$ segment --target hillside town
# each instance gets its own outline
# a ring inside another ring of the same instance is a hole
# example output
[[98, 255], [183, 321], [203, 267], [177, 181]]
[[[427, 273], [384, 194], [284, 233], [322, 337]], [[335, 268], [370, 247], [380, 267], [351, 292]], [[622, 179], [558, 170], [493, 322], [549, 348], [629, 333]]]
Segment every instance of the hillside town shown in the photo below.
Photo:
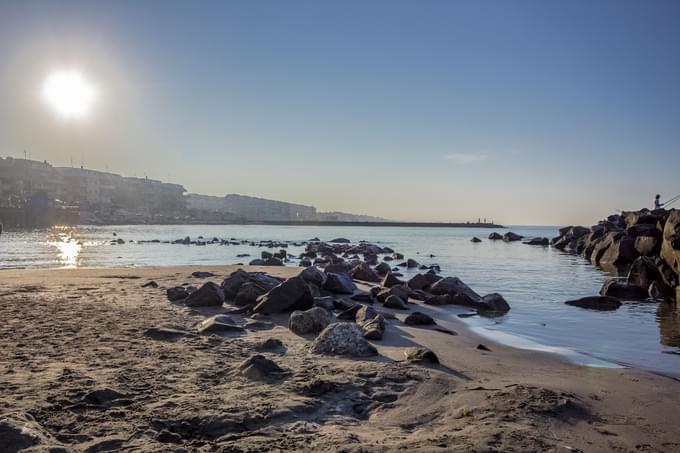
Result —
[[37, 227], [58, 224], [137, 224], [208, 223], [283, 222], [338, 221], [349, 222], [384, 220], [376, 217], [335, 212], [318, 212], [316, 207], [235, 194], [229, 194], [223, 197], [190, 193], [181, 184], [169, 183], [147, 178], [131, 177], [79, 167], [58, 167], [42, 161], [10, 157], [0, 158], [0, 219], [6, 227]]

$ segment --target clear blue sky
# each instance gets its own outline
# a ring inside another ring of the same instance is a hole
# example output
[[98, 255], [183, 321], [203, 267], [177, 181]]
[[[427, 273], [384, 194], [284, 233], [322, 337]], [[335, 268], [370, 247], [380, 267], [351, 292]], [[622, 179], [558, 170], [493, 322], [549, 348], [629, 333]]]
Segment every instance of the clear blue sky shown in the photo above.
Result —
[[[100, 1], [94, 2], [1, 0], [0, 11], [0, 155], [23, 155], [23, 150], [61, 166], [83, 159], [87, 167], [181, 182], [191, 191], [219, 195], [235, 192], [311, 204], [322, 210], [341, 210], [407, 220], [465, 220], [486, 217], [508, 224], [590, 223], [616, 210], [649, 206], [656, 191], [668, 197], [680, 192], [680, 2], [674, 1], [228, 1]], [[90, 117], [78, 122], [56, 118], [38, 96], [45, 75], [61, 67], [79, 67], [101, 91]]]

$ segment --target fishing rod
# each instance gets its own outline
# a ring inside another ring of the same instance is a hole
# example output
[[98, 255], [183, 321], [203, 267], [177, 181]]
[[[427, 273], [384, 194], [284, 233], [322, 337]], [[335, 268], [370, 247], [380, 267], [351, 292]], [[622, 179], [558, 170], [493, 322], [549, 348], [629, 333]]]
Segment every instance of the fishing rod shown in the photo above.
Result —
[[664, 207], [666, 207], [680, 200], [680, 194], [670, 199], [664, 203]]

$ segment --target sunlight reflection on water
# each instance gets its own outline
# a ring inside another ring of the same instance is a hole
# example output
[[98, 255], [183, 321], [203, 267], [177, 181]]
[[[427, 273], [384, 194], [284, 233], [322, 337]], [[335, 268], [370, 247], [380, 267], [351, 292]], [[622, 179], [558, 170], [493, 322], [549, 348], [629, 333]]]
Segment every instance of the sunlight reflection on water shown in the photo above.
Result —
[[80, 261], [79, 259], [81, 250], [83, 246], [81, 242], [77, 240], [75, 231], [68, 227], [55, 227], [52, 229], [54, 240], [48, 242], [49, 245], [57, 249], [56, 259], [59, 265], [63, 267], [70, 268], [78, 267]]

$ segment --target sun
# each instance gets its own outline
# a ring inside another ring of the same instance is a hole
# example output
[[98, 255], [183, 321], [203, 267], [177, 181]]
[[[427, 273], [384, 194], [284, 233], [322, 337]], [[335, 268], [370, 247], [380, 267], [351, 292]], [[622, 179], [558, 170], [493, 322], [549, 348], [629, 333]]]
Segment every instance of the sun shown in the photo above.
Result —
[[52, 109], [56, 113], [60, 116], [74, 119], [87, 117], [90, 113], [97, 96], [97, 88], [87, 79], [83, 73], [77, 70], [59, 70], [48, 74], [43, 83], [42, 90], [42, 94], [45, 101]]

